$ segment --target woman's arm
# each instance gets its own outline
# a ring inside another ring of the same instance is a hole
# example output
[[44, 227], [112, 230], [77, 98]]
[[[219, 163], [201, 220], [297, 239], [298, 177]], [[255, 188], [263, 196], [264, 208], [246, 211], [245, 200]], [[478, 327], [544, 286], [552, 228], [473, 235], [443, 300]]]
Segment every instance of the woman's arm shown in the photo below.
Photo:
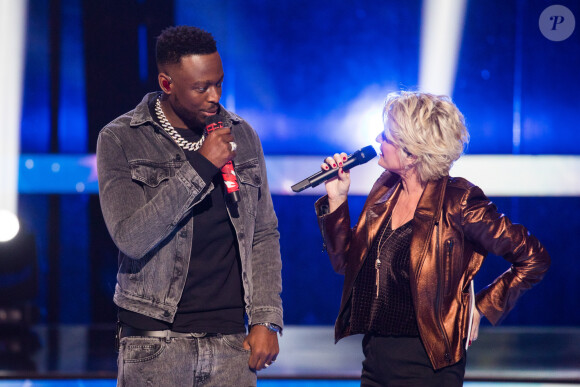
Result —
[[506, 317], [522, 294], [540, 281], [544, 276], [550, 265], [550, 257], [541, 243], [523, 226], [519, 224], [514, 224], [503, 214], [498, 212], [496, 207], [484, 194], [478, 187], [472, 187], [465, 195], [462, 201], [463, 226], [466, 238], [478, 244], [491, 253], [502, 257], [511, 263], [511, 267], [497, 278], [494, 282], [478, 293], [476, 299], [477, 309], [494, 325], [498, 324]]
[[338, 174], [335, 178], [327, 180], [325, 183], [325, 187], [328, 197], [329, 212], [333, 212], [347, 200], [348, 193], [350, 185], [350, 170], [344, 171], [342, 168], [343, 162], [347, 160], [347, 154], [343, 152], [339, 154], [337, 152], [334, 156], [326, 158], [324, 163], [321, 164], [321, 169], [325, 170], [338, 169]]
[[351, 236], [349, 211], [347, 198], [350, 185], [350, 172], [342, 169], [343, 162], [347, 160], [347, 156], [344, 152], [339, 154], [337, 153], [331, 157], [327, 157], [321, 165], [322, 170], [338, 169], [338, 174], [335, 178], [330, 179], [325, 182], [325, 187], [327, 194], [315, 203], [315, 208], [318, 219], [319, 226], [323, 237], [324, 248], [327, 252], [334, 270], [340, 274], [344, 274], [346, 265], [346, 254]]

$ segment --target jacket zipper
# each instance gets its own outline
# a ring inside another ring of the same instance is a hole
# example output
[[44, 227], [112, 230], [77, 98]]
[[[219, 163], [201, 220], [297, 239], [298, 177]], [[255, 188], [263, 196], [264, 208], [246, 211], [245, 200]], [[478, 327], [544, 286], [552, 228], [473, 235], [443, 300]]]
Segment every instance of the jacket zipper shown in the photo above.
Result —
[[[323, 241], [322, 252], [328, 251], [327, 250], [327, 243], [325, 229], [325, 224], [326, 222], [324, 218], [321, 221], [320, 227], [321, 234]], [[320, 215], [325, 215], [329, 213], [330, 213], [328, 205], [323, 205], [322, 209], [321, 207]]]
[[446, 293], [448, 296], [451, 292], [451, 288], [449, 285], [451, 280], [452, 264], [452, 262], [453, 240], [449, 239], [451, 240], [446, 241], [446, 261], [444, 262], [444, 266], [446, 270], [445, 273], [445, 278], [446, 282], [445, 283], [447, 291]]
[[322, 252], [326, 252], [327, 250], [326, 236], [324, 230], [321, 230], [322, 234], [323, 243], [322, 248]]
[[437, 254], [437, 260], [439, 263], [438, 268], [437, 295], [436, 302], [437, 320], [437, 324], [442, 335], [445, 346], [445, 352], [444, 356], [445, 360], [449, 363], [451, 362], [450, 347], [449, 341], [441, 321], [442, 320], [440, 315], [441, 313], [442, 283], [443, 275], [442, 271], [444, 270], [444, 262], [441, 258], [440, 249], [440, 234], [439, 223], [436, 221], [435, 225], [437, 233], [437, 246], [436, 250]]
[[322, 252], [328, 251], [327, 250], [327, 246], [325, 230], [325, 222], [326, 221], [322, 220], [322, 227], [320, 227], [323, 243], [322, 248]]

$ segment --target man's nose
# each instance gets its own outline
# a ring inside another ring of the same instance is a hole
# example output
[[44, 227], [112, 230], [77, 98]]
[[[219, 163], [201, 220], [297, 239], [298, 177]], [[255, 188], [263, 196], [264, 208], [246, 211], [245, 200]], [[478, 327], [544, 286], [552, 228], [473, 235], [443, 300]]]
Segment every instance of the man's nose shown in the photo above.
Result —
[[209, 102], [216, 103], [218, 103], [221, 97], [221, 89], [217, 89], [219, 88], [215, 86], [213, 86], [209, 88], [208, 93], [208, 98]]

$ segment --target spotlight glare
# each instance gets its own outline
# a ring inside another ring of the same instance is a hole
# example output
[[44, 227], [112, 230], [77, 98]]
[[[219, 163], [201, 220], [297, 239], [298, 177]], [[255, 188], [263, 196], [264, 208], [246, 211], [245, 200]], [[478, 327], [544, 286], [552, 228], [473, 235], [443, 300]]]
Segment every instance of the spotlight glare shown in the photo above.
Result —
[[17, 216], [11, 212], [7, 210], [0, 210], [0, 242], [5, 242], [9, 241], [15, 237], [18, 233], [20, 226]]
[[466, 0], [424, 0], [421, 31], [419, 87], [421, 91], [451, 96], [454, 86], [458, 56], [461, 41], [466, 5]]
[[3, 89], [9, 91], [4, 93], [0, 97], [0, 210], [0, 241], [6, 241], [11, 239], [19, 232], [18, 218], [14, 215], [17, 211], [19, 144], [22, 95], [22, 88], [24, 61], [24, 43], [26, 20], [26, 9], [27, 1], [0, 0], [0, 51], [5, 59], [0, 62], [0, 73], [4, 75], [3, 80]]
[[375, 144], [375, 137], [384, 130], [382, 119], [382, 111], [384, 106], [384, 102], [389, 92], [396, 90], [393, 86], [387, 86], [371, 85], [363, 90], [358, 97], [353, 100], [345, 110], [340, 119], [340, 133], [343, 134], [344, 144], [348, 149], [354, 150], [370, 144]]

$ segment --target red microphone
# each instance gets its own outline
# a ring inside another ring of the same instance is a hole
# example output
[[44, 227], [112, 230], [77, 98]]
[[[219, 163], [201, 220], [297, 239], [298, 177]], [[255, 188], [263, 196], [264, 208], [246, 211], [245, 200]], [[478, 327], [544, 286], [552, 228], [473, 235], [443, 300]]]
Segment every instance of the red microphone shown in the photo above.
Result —
[[[234, 169], [233, 163], [230, 159], [221, 169], [221, 170], [229, 200], [234, 203], [240, 201], [239, 187]], [[219, 128], [229, 127], [231, 124], [227, 118], [215, 114], [206, 118], [206, 132], [209, 133]]]

